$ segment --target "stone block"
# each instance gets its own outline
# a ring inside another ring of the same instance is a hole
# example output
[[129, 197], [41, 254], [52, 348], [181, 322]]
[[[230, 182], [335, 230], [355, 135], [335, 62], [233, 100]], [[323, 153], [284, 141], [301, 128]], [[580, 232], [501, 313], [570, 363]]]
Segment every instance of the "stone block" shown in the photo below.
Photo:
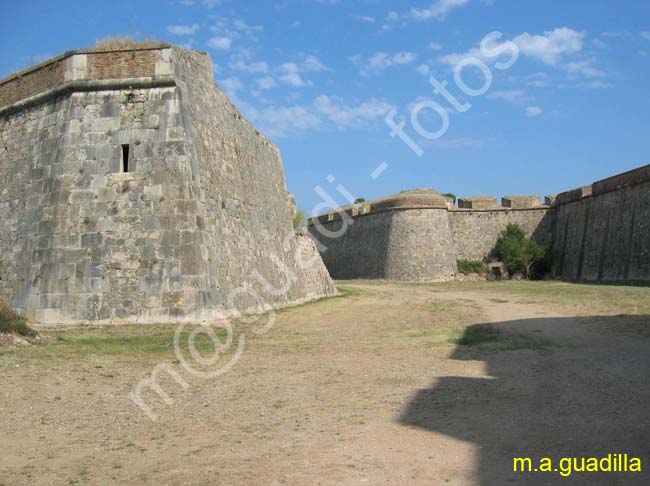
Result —
[[492, 209], [498, 207], [497, 201], [497, 197], [487, 196], [483, 196], [479, 197], [464, 197], [458, 199], [458, 207], [464, 209]]
[[507, 208], [516, 209], [531, 208], [538, 207], [542, 204], [539, 195], [517, 195], [515, 196], [504, 196], [502, 199], [502, 206]]

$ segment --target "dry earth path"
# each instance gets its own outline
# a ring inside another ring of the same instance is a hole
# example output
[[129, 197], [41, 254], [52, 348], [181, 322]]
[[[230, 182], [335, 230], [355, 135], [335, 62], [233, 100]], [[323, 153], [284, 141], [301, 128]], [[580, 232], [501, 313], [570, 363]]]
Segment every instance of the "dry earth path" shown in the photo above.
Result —
[[[258, 338], [243, 328], [248, 338], [242, 359], [227, 373], [210, 381], [185, 376], [190, 386], [185, 392], [172, 381], [160, 381], [174, 401], [167, 406], [148, 396], [160, 419], [153, 423], [128, 400], [128, 393], [161, 359], [174, 366], [173, 355], [108, 352], [100, 346], [95, 351], [59, 356], [47, 345], [0, 354], [0, 484], [188, 484], [395, 485], [608, 484], [649, 484], [648, 475], [576, 473], [565, 479], [556, 474], [512, 473], [512, 457], [598, 456], [624, 452], [644, 458], [644, 466], [650, 467], [650, 432], [648, 414], [650, 399], [650, 338], [612, 332], [620, 318], [616, 316], [572, 317], [559, 307], [517, 303], [517, 299], [483, 292], [448, 290], [440, 286], [345, 282], [352, 295], [282, 311], [272, 330]], [[503, 330], [498, 339], [484, 346], [461, 346], [449, 341], [451, 337], [469, 336], [484, 323]]]

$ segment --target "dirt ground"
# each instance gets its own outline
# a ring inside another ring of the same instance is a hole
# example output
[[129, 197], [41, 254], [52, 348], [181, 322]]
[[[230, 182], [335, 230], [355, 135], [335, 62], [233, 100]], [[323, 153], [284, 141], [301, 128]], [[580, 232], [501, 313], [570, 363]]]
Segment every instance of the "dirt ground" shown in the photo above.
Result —
[[[280, 311], [270, 331], [257, 336], [252, 325], [236, 324], [232, 352], [245, 336], [241, 359], [228, 371], [209, 380], [192, 375], [180, 366], [171, 347], [175, 326], [145, 326], [138, 336], [129, 336], [129, 328], [79, 328], [42, 330], [43, 344], [0, 351], [0, 484], [137, 484], [304, 485], [321, 484], [370, 485], [633, 484], [650, 484], [650, 328], [650, 289], [577, 286], [542, 282], [495, 286], [468, 283], [421, 285], [358, 281], [339, 283], [345, 295]], [[575, 473], [565, 478], [556, 473], [513, 473], [512, 457], [604, 456], [610, 453], [625, 453], [643, 460], [643, 473]], [[166, 363], [186, 381], [186, 390], [163, 373], [158, 383], [170, 395], [168, 405], [149, 390], [142, 395], [159, 420], [153, 422], [129, 399], [129, 392], [160, 363]]]

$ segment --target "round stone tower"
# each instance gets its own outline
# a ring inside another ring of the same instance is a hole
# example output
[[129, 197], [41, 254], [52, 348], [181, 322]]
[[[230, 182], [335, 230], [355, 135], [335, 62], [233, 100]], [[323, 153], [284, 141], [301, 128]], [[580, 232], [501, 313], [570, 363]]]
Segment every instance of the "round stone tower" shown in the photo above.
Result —
[[456, 258], [448, 214], [449, 209], [454, 203], [431, 188], [423, 188], [403, 192], [390, 196], [365, 202], [361, 204], [342, 207], [311, 220], [310, 231], [319, 243], [319, 251], [333, 278], [378, 278], [419, 281], [450, 280], [456, 272]]

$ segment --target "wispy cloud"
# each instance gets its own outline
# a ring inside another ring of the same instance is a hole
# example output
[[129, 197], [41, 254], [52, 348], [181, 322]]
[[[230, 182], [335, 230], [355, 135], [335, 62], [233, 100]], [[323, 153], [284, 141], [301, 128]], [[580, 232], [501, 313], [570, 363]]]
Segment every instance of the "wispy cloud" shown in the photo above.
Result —
[[273, 78], [269, 76], [265, 76], [267, 77], [259, 78], [257, 81], [257, 85], [259, 89], [264, 90], [268, 90], [273, 88], [277, 86], [277, 83], [274, 78]]
[[581, 51], [583, 47], [583, 41], [585, 34], [566, 27], [562, 27], [550, 31], [546, 31], [541, 35], [533, 35], [526, 32], [514, 38], [513, 41], [519, 48], [521, 54], [529, 57], [538, 59], [548, 65], [557, 65], [565, 56], [577, 53]]
[[355, 15], [352, 17], [363, 22], [368, 23], [374, 23], [376, 22], [376, 18], [371, 16], [361, 15]]
[[339, 98], [322, 94], [315, 99], [313, 104], [317, 112], [327, 117], [327, 119], [339, 128], [360, 127], [366, 126], [368, 122], [384, 117], [386, 113], [394, 107], [386, 102], [372, 98], [355, 106], [346, 104]]
[[402, 17], [418, 21], [422, 21], [431, 19], [444, 20], [451, 11], [468, 3], [470, 0], [437, 0], [428, 7], [423, 9], [413, 8], [406, 14]]
[[491, 91], [487, 94], [487, 98], [491, 100], [502, 100], [512, 104], [516, 104], [524, 102], [531, 98], [522, 90], [514, 89], [516, 90], [507, 90]]
[[538, 106], [530, 106], [526, 108], [526, 116], [530, 118], [536, 117], [541, 115], [544, 111]]
[[565, 63], [563, 67], [570, 75], [577, 76], [577, 75], [591, 78], [596, 77], [604, 77], [605, 73], [592, 65], [597, 61], [593, 58], [589, 58], [591, 59], [587, 59], [571, 62]]
[[229, 64], [230, 70], [248, 73], [262, 73], [267, 72], [269, 67], [267, 62], [261, 61], [246, 62], [245, 60], [240, 57], [233, 59], [232, 57]]
[[596, 89], [603, 89], [615, 87], [613, 86], [615, 85], [609, 82], [598, 80], [594, 80], [592, 81], [582, 82], [577, 84], [577, 86], [581, 88]]
[[212, 37], [207, 43], [210, 48], [217, 50], [229, 50], [232, 45], [232, 39], [228, 37]]
[[[539, 61], [544, 64], [565, 71], [570, 78], [583, 77], [591, 78], [600, 77], [605, 77], [606, 73], [596, 67], [596, 59], [593, 57], [585, 59], [582, 54], [586, 34], [566, 27], [562, 27], [539, 34], [531, 34], [526, 32], [517, 36], [512, 39], [519, 49], [520, 55]], [[475, 57], [487, 62], [493, 62], [483, 55], [478, 47], [474, 47], [463, 53], [452, 53], [441, 56], [438, 60], [442, 63], [454, 67], [462, 60], [469, 57]], [[549, 85], [545, 80], [534, 80], [530, 82], [537, 87], [544, 87]]]
[[174, 35], [183, 36], [192, 35], [196, 33], [200, 28], [199, 24], [195, 23], [191, 25], [176, 25], [168, 26], [167, 29], [168, 32]]
[[300, 63], [292, 62], [285, 62], [280, 67], [280, 72], [279, 81], [288, 85], [299, 88], [314, 85], [310, 80], [305, 81], [300, 74], [305, 73], [323, 71], [327, 69], [326, 67], [316, 56], [311, 55], [306, 57], [304, 61]]
[[369, 59], [361, 69], [361, 74], [364, 76], [380, 73], [386, 69], [393, 66], [409, 64], [413, 62], [417, 59], [417, 54], [410, 52], [398, 52], [392, 55], [384, 52], [378, 52]]

